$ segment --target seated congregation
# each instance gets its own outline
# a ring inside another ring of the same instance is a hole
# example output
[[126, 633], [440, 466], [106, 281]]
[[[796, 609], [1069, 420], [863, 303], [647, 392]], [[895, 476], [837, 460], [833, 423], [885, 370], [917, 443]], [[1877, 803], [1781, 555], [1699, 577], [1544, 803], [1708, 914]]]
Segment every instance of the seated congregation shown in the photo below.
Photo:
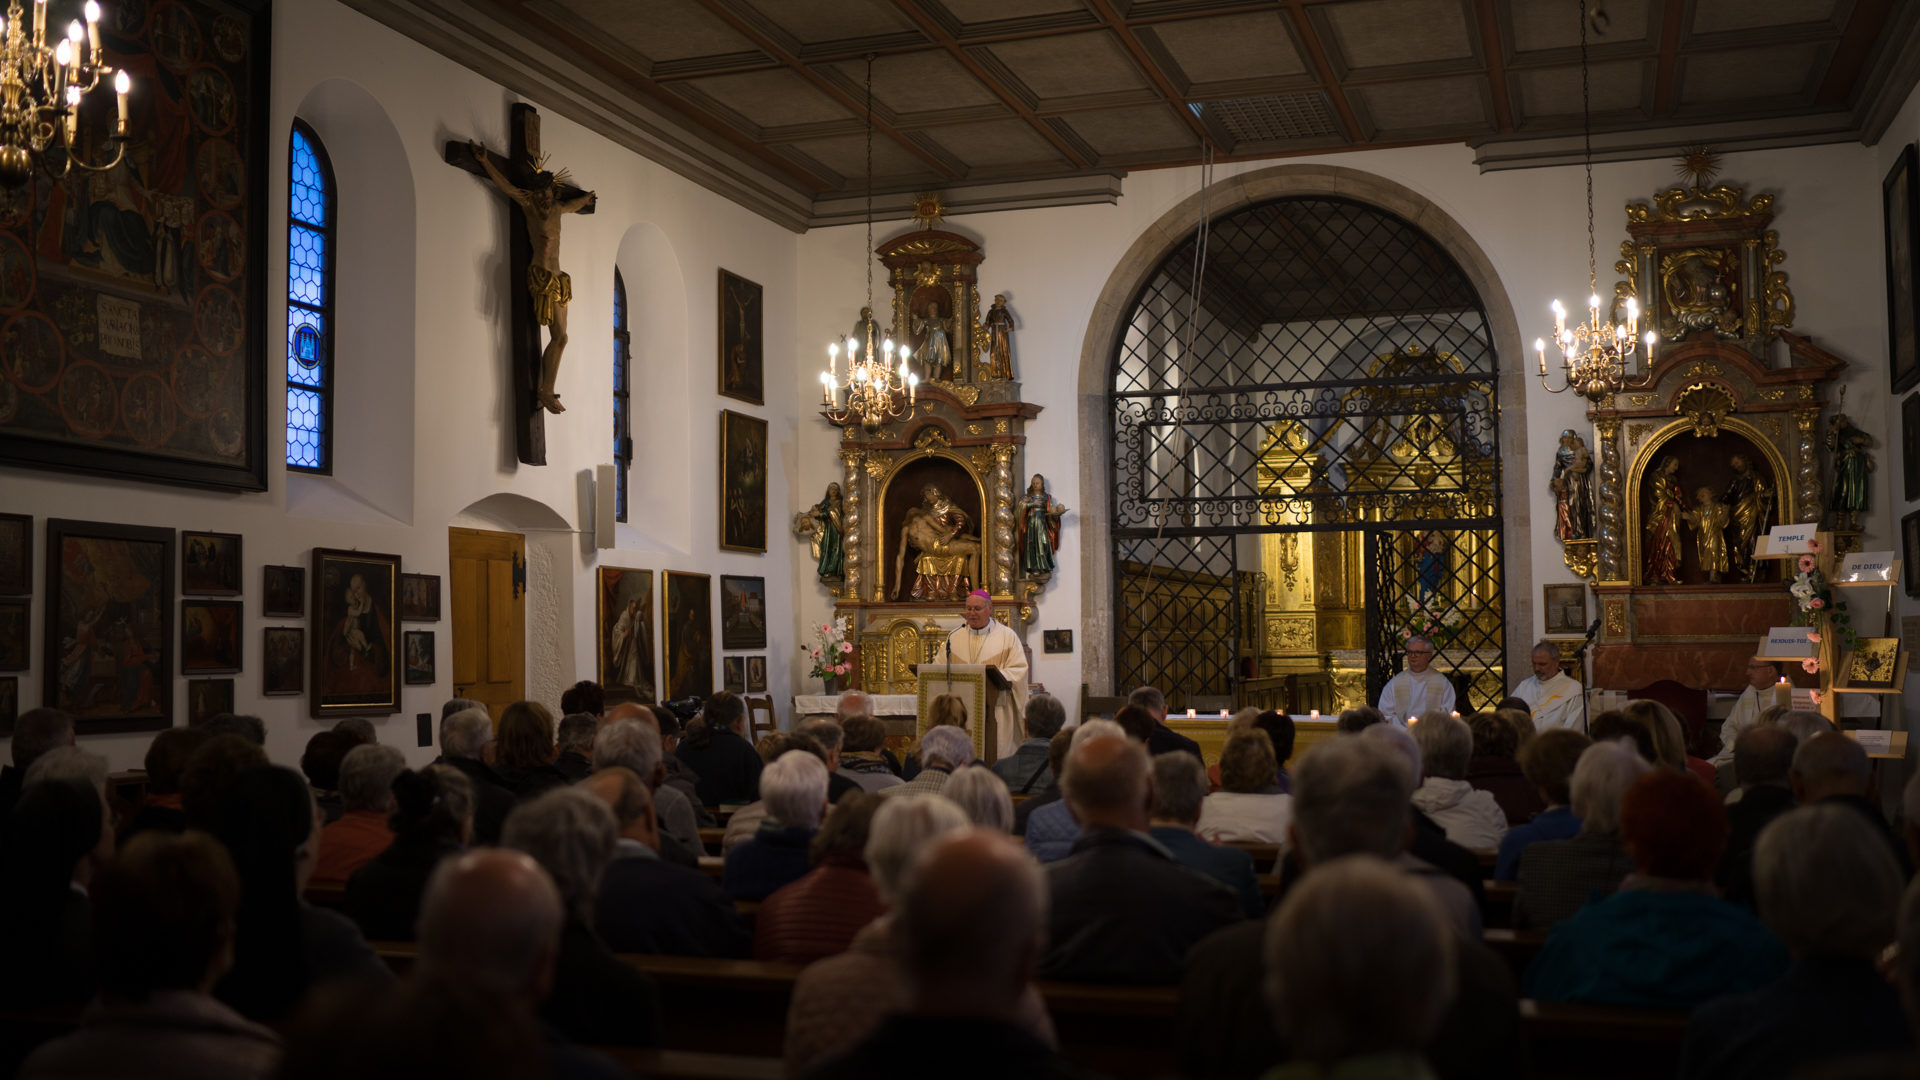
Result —
[[1674, 714], [1650, 700], [1538, 733], [1526, 708], [1389, 719], [1365, 705], [1341, 714], [1337, 733], [1298, 755], [1289, 717], [1249, 710], [1232, 719], [1217, 766], [1167, 724], [1164, 696], [1144, 686], [1115, 715], [1068, 726], [1060, 701], [1032, 694], [1016, 753], [978, 763], [964, 704], [948, 698], [910, 752], [896, 753], [866, 694], [847, 692], [837, 713], [752, 738], [741, 699], [716, 693], [690, 723], [664, 707], [606, 701], [596, 684], [579, 683], [554, 714], [536, 701], [507, 706], [497, 724], [479, 703], [455, 698], [442, 709], [439, 760], [414, 770], [362, 720], [314, 734], [296, 768], [268, 761], [259, 720], [230, 714], [153, 738], [139, 805], [122, 801], [102, 758], [75, 747], [72, 719], [47, 708], [20, 716], [0, 784], [0, 909], [8, 929], [0, 1000], [0, 1070], [35, 1080], [122, 1077], [932, 1076], [1483, 1077], [1598, 1075], [1559, 1031], [1585, 1023], [1633, 1074], [1691, 1077], [1920, 1076], [1913, 1035], [1920, 1016], [1920, 778], [1907, 785], [1899, 833], [1879, 813], [1866, 753], [1817, 713], [1766, 711], [1729, 730], [1720, 790], [1687, 758]]

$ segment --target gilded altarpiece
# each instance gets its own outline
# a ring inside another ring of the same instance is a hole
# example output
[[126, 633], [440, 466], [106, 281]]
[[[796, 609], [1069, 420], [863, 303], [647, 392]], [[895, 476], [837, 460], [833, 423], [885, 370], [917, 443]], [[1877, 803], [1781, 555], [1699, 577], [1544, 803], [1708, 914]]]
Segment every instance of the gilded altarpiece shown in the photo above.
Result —
[[[876, 249], [893, 291], [890, 322], [882, 320], [880, 331], [912, 349], [912, 366], [921, 379], [912, 413], [869, 430], [856, 421], [843, 424], [839, 448], [843, 577], [820, 579], [834, 594], [836, 615], [850, 618], [860, 687], [874, 693], [915, 693], [914, 665], [934, 660], [941, 644], [955, 627], [968, 589], [988, 590], [995, 617], [1024, 638], [1048, 576], [1023, 573], [1016, 540], [1020, 500], [1032, 476], [1023, 457], [1027, 425], [1043, 410], [1021, 400], [1019, 383], [992, 375], [974, 361], [981, 338], [977, 269], [985, 257], [976, 243], [960, 234], [928, 228], [895, 237]], [[926, 540], [929, 522], [939, 523], [937, 539]]]
[[1772, 221], [1773, 196], [1699, 182], [1627, 207], [1629, 241], [1622, 243], [1614, 303], [1638, 299], [1659, 337], [1629, 383], [1588, 410], [1596, 470], [1593, 535], [1563, 539], [1568, 565], [1591, 583], [1599, 602], [1600, 629], [1593, 655], [1595, 686], [1633, 690], [1667, 679], [1695, 689], [1737, 689], [1758, 637], [1791, 620], [1791, 603], [1776, 564], [1752, 558], [1754, 537], [1774, 525], [1820, 521], [1824, 515], [1821, 446], [1827, 387], [1846, 362], [1791, 331], [1795, 309]]

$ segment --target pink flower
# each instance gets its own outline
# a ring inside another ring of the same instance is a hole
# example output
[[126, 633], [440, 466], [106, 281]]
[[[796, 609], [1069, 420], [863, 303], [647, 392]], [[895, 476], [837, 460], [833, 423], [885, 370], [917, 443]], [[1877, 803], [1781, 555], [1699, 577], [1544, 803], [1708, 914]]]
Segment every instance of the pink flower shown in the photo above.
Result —
[[1807, 635], [1807, 639], [1810, 643], [1817, 644], [1821, 643], [1821, 636], [1819, 633], [1810, 631]]
[[842, 642], [839, 650], [843, 653], [850, 653], [853, 651], [853, 647], [850, 642]]
[[1821, 693], [1816, 690], [1809, 691], [1812, 704], [1816, 706], [1819, 705], [1821, 698]]
[[1826, 601], [1817, 596], [1809, 600], [1808, 607], [1813, 610], [1818, 610], [1823, 609], [1826, 605]]
[[1810, 572], [1814, 570], [1817, 564], [1813, 556], [1804, 554], [1799, 557], [1798, 564], [1801, 572]]
[[835, 666], [834, 671], [838, 674], [846, 674], [850, 669], [850, 665], [843, 664]]
[[818, 661], [822, 655], [822, 649], [815, 647], [810, 650], [810, 658]]
[[1808, 552], [1817, 553], [1821, 550], [1821, 542], [1816, 539], [1808, 539], [1807, 544]]
[[1819, 663], [1817, 659], [1813, 658], [1807, 658], [1802, 661], [1802, 666], [1805, 671], [1810, 674], [1818, 673], [1819, 668]]

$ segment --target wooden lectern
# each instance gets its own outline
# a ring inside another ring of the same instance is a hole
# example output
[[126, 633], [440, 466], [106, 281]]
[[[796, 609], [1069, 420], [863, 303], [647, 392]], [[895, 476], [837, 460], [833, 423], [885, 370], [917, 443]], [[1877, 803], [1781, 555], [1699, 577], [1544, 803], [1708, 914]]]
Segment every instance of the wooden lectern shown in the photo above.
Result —
[[996, 707], [1001, 695], [1011, 691], [1012, 685], [996, 666], [927, 662], [915, 666], [918, 686], [916, 741], [931, 725], [929, 714], [932, 701], [943, 694], [953, 694], [966, 703], [976, 760], [990, 764], [994, 761], [997, 745], [990, 729], [994, 725]]

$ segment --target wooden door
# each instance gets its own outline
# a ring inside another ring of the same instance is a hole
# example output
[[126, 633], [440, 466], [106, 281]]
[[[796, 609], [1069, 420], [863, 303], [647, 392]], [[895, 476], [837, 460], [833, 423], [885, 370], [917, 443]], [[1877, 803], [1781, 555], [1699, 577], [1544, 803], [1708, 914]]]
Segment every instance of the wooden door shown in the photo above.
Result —
[[497, 724], [503, 707], [525, 697], [525, 541], [522, 535], [461, 528], [449, 528], [454, 693], [484, 703]]

